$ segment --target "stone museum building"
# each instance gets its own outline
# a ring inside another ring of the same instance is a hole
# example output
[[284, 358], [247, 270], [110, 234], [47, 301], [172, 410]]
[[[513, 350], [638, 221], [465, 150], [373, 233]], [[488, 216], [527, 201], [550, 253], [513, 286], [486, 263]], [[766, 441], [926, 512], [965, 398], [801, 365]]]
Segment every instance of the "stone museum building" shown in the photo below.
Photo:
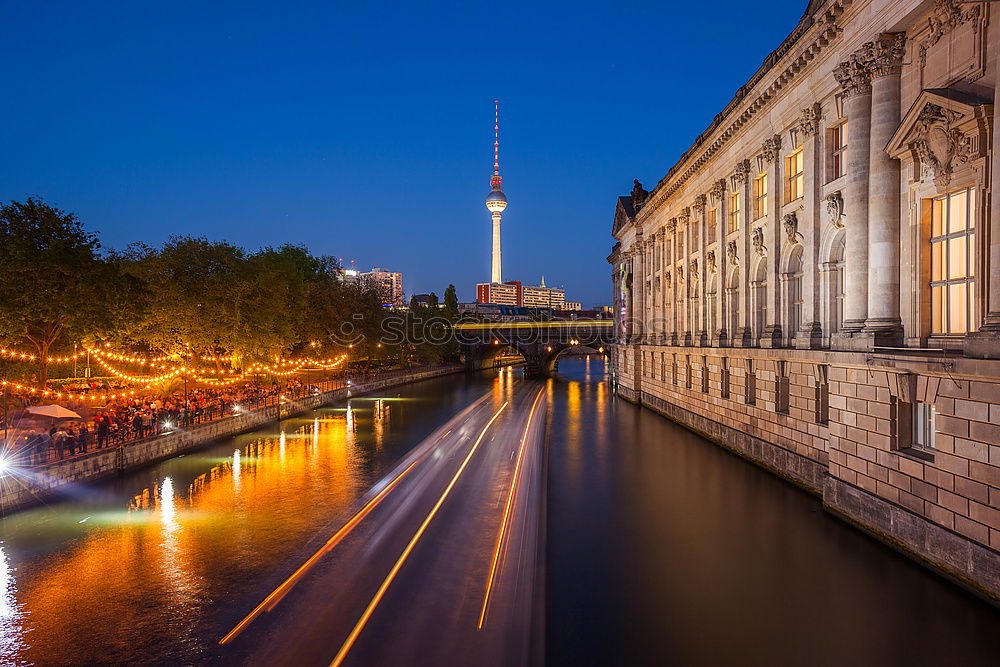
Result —
[[798, 24], [649, 193], [638, 183], [616, 203], [611, 256], [618, 343], [613, 352], [616, 392], [649, 407], [821, 495], [826, 508], [990, 598], [1000, 601], [1000, 202], [993, 180], [1000, 172], [996, 94], [1000, 72], [1000, 3], [944, 0], [813, 0]]

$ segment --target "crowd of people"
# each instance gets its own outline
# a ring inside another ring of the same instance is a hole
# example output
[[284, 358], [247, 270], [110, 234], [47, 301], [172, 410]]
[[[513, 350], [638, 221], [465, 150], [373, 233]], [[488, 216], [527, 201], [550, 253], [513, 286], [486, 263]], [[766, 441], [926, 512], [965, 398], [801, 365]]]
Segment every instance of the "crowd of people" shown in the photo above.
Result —
[[312, 384], [297, 378], [283, 382], [263, 383], [254, 382], [226, 387], [198, 387], [161, 396], [150, 394], [112, 399], [100, 407], [68, 405], [82, 415], [80, 419], [47, 421], [44, 417], [31, 418], [36, 427], [19, 428], [5, 423], [3, 427], [8, 444], [6, 451], [0, 454], [0, 462], [29, 466], [42, 465], [81, 454], [129, 443], [177, 429], [235, 415], [286, 399], [298, 399], [312, 392], [329, 391], [341, 386], [362, 383], [411, 371], [400, 368], [388, 368], [370, 365], [360, 368], [352, 368], [349, 375], [344, 369]]
[[160, 434], [164, 432], [252, 410], [285, 398], [293, 400], [319, 388], [295, 379], [279, 384], [248, 383], [241, 386], [197, 388], [188, 392], [178, 391], [166, 396], [137, 396], [112, 399], [104, 406], [93, 410], [93, 415], [81, 420], [61, 420], [48, 426], [20, 431], [11, 440], [8, 456], [22, 465], [36, 465]]

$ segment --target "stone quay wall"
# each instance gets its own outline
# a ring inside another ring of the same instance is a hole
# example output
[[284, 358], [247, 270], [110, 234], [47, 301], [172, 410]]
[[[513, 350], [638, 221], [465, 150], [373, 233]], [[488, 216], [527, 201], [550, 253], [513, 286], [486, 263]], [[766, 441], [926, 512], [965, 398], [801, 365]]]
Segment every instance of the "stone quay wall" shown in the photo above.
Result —
[[0, 481], [0, 515], [26, 508], [58, 495], [69, 486], [93, 482], [211, 444], [216, 441], [343, 399], [376, 391], [384, 388], [465, 371], [461, 365], [418, 370], [413, 373], [374, 379], [351, 386], [264, 407], [231, 417], [193, 426], [126, 445], [98, 450], [49, 464], [6, 474]]
[[[815, 350], [733, 349], [633, 345], [615, 347], [617, 394], [663, 415], [820, 496], [826, 509], [993, 601], [1000, 602], [1000, 362], [971, 359], [869, 354]], [[924, 449], [907, 440], [911, 406], [917, 403], [934, 406], [934, 447]]]

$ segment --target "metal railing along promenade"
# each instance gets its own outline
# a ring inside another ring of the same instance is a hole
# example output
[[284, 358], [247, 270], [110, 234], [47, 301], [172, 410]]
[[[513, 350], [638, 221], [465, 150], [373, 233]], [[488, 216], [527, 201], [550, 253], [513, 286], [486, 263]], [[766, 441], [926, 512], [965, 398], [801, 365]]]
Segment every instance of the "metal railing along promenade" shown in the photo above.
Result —
[[126, 447], [161, 435], [236, 417], [282, 403], [286, 403], [352, 386], [364, 386], [400, 377], [448, 367], [448, 365], [439, 365], [376, 371], [346, 373], [314, 382], [304, 381], [300, 385], [269, 388], [263, 393], [230, 399], [215, 399], [203, 405], [177, 413], [162, 410], [152, 419], [139, 425], [133, 425], [131, 416], [120, 422], [111, 421], [107, 435], [100, 435], [91, 420], [88, 432], [57, 441], [51, 438], [13, 434], [4, 456], [6, 465], [15, 465], [21, 468], [39, 468], [63, 461], [84, 457], [94, 452]]

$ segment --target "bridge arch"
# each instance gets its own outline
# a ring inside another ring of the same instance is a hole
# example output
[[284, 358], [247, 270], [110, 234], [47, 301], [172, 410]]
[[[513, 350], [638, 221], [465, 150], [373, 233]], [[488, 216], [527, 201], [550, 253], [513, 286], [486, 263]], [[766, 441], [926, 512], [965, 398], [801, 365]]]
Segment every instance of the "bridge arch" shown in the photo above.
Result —
[[610, 350], [613, 333], [613, 321], [609, 320], [489, 323], [473, 323], [456, 326], [466, 365], [471, 369], [490, 368], [500, 349], [509, 347], [517, 351], [525, 360], [527, 373], [546, 373], [552, 371], [556, 358], [567, 349], [586, 345], [601, 354], [607, 354]]

